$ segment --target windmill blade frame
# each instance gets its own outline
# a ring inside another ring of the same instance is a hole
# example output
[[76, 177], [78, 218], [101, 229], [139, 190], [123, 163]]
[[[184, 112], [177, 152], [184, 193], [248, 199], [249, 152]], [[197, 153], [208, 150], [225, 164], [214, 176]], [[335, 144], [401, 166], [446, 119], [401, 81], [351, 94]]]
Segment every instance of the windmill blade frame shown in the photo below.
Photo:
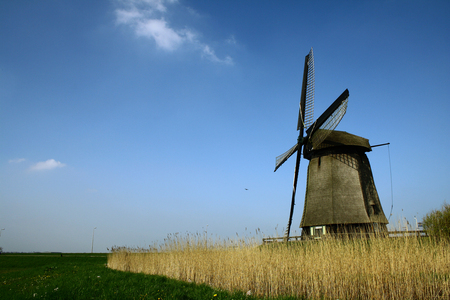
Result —
[[298, 119], [297, 130], [301, 130], [301, 127], [306, 128], [310, 126], [313, 122], [314, 118], [314, 107], [315, 85], [315, 73], [314, 64], [313, 47], [310, 51], [305, 57], [305, 61], [303, 77], [301, 97], [299, 109], [299, 115]]
[[347, 97], [340, 105], [318, 130], [315, 130], [310, 140], [313, 149], [317, 149], [320, 145], [338, 125], [346, 112], [348, 101]]
[[308, 126], [312, 123], [313, 119], [314, 110], [315, 76], [314, 63], [313, 48], [311, 48], [309, 53], [305, 57], [304, 69], [303, 76], [301, 96], [300, 100], [297, 130], [301, 132], [299, 132], [299, 136], [297, 144], [292, 147], [284, 153], [276, 157], [276, 161], [275, 168], [274, 172], [290, 157], [302, 146], [301, 140], [303, 140], [304, 128]]
[[[301, 158], [301, 149], [303, 142], [305, 123], [309, 124], [313, 119], [314, 98], [315, 76], [314, 63], [313, 50], [312, 48], [305, 58], [305, 62], [301, 97], [300, 101], [298, 125], [296, 130], [299, 130], [299, 134], [297, 144], [297, 149], [296, 162], [294, 174], [293, 189], [288, 223], [285, 234], [286, 240], [289, 240], [290, 232], [295, 204], [295, 200], [297, 184]], [[308, 114], [304, 115], [307, 110]]]
[[327, 109], [306, 131], [307, 136], [311, 137], [315, 130], [319, 129], [327, 120], [339, 107], [342, 103], [343, 101], [348, 100], [349, 96], [349, 92], [347, 88]]
[[284, 153], [276, 157], [276, 164], [274, 172], [290, 157], [297, 151], [298, 151], [299, 144], [297, 143], [287, 151]]
[[345, 115], [348, 103], [349, 93], [348, 89], [346, 89], [327, 109], [306, 131], [306, 140], [305, 144], [303, 148], [303, 157], [309, 159], [310, 157], [310, 150], [317, 149], [320, 145], [337, 126], [340, 122], [344, 115]]

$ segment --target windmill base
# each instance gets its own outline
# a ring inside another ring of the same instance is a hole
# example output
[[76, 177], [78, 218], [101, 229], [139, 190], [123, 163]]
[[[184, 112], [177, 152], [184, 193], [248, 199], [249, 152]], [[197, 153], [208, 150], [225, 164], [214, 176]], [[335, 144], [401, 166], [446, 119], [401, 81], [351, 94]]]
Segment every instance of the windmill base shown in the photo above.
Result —
[[363, 223], [365, 224], [354, 224], [328, 225], [305, 227], [302, 228], [302, 239], [318, 239], [323, 237], [346, 238], [370, 237], [374, 236], [383, 235], [387, 234], [387, 229], [386, 224], [375, 223], [371, 224]]

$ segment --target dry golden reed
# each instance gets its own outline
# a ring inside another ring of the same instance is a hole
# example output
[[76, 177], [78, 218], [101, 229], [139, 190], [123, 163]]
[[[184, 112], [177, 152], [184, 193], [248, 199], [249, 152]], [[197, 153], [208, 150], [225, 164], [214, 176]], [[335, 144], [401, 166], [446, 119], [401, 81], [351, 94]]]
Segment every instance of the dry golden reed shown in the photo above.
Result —
[[383, 238], [344, 240], [329, 239], [299, 243], [282, 243], [267, 245], [258, 245], [255, 238], [232, 241], [208, 240], [198, 235], [182, 237], [175, 235], [169, 237], [162, 246], [144, 251], [122, 248], [115, 248], [108, 258], [108, 267], [119, 270], [162, 275], [181, 280], [207, 284], [219, 289], [249, 291], [254, 295], [275, 297], [282, 295], [301, 296], [312, 299], [450, 299], [450, 253], [448, 241], [414, 237], [400, 238]]

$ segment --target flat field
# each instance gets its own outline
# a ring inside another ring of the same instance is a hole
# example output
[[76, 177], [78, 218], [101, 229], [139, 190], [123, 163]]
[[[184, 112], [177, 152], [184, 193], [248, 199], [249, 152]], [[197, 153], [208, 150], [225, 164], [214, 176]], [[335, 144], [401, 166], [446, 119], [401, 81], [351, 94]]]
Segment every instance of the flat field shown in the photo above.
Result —
[[0, 299], [118, 299], [182, 299], [256, 299], [252, 297], [247, 297], [242, 293], [232, 293], [216, 290], [206, 285], [189, 283], [167, 278], [163, 276], [138, 274], [113, 270], [106, 267], [107, 259], [107, 254], [63, 254], [62, 258], [60, 254], [12, 254], [2, 253], [0, 257]]

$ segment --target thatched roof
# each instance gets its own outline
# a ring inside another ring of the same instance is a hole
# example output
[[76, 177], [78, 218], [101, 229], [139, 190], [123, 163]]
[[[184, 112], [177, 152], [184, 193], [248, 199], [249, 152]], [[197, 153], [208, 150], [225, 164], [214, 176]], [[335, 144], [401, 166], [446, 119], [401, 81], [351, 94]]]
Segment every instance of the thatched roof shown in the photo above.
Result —
[[[359, 147], [365, 152], [371, 151], [371, 147], [368, 139], [342, 131], [331, 130], [328, 134], [327, 138], [318, 146], [316, 150], [333, 147], [339, 147], [346, 146]], [[315, 134], [320, 134], [320, 132], [325, 130], [318, 129]]]

